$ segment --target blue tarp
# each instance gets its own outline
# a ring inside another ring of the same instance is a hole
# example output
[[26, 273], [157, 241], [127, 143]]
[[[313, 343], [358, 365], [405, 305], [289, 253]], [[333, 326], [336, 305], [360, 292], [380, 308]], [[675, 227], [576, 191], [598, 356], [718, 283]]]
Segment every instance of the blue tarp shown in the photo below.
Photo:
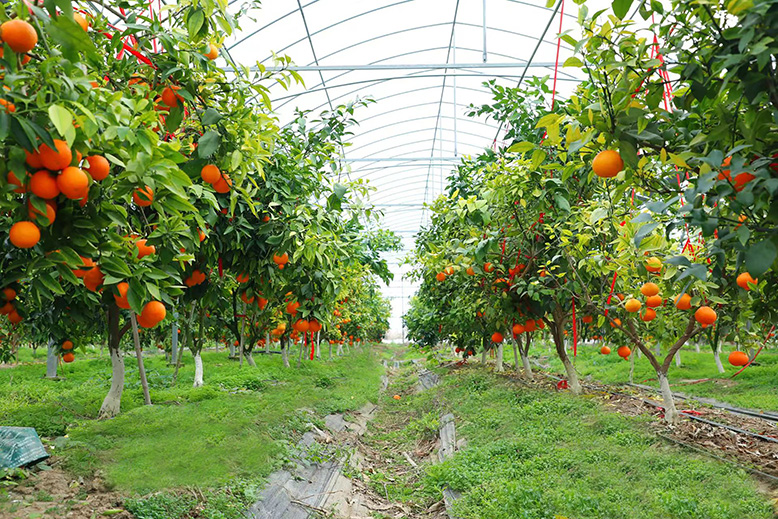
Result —
[[4, 469], [22, 467], [35, 464], [48, 458], [49, 456], [40, 440], [39, 436], [34, 428], [26, 427], [0, 427], [0, 469]]

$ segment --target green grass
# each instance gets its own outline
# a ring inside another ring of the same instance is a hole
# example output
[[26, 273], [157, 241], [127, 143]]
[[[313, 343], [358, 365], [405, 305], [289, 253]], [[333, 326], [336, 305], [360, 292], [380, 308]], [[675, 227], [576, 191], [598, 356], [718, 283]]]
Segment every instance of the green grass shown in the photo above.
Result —
[[284, 369], [279, 355], [256, 356], [258, 368], [245, 366], [241, 369], [222, 352], [203, 353], [206, 387], [192, 389], [193, 367], [191, 356], [187, 354], [176, 387], [171, 386], [173, 370], [161, 355], [145, 358], [153, 406], [144, 406], [134, 358], [125, 358], [127, 374], [121, 414], [112, 420], [98, 421], [94, 419], [109, 386], [110, 364], [107, 358], [80, 356], [76, 362], [59, 371], [64, 380], [52, 381], [41, 379], [46, 365], [33, 364], [0, 370], [0, 424], [35, 427], [43, 437], [68, 436], [52, 442], [67, 469], [78, 475], [89, 475], [100, 469], [109, 484], [124, 493], [143, 493], [192, 485], [215, 488], [242, 480], [258, 481], [284, 462], [289, 446], [313, 419], [303, 408], [309, 409], [315, 417], [357, 408], [377, 396], [382, 369], [376, 355], [368, 350], [352, 349], [352, 354], [332, 361], [305, 362], [301, 369]]
[[[463, 519], [553, 519], [557, 516], [579, 519], [767, 519], [773, 516], [768, 498], [759, 494], [756, 482], [745, 472], [668, 445], [647, 431], [643, 418], [630, 418], [604, 411], [597, 402], [589, 398], [526, 388], [507, 378], [497, 377], [474, 365], [444, 375], [440, 385], [419, 395], [407, 394], [398, 402], [385, 396], [384, 408], [367, 441], [384, 449], [382, 456], [390, 457], [389, 452], [412, 452], [417, 445], [434, 438], [441, 410], [454, 412], [458, 436], [467, 439], [467, 447], [445, 463], [425, 465], [424, 473], [415, 481], [411, 475], [392, 482], [378, 473], [371, 478], [387, 485], [389, 495], [424, 508], [441, 498], [440, 490], [445, 484], [464, 493], [454, 512]], [[409, 372], [396, 380], [389, 392], [402, 393], [415, 379]], [[405, 463], [397, 456], [397, 464]]]
[[[674, 391], [696, 396], [713, 398], [729, 404], [768, 411], [778, 411], [778, 392], [775, 385], [778, 380], [778, 352], [763, 349], [755, 363], [734, 379], [730, 377], [739, 369], [727, 364], [728, 350], [721, 354], [726, 373], [718, 374], [713, 356], [710, 350], [701, 349], [701, 353], [696, 353], [692, 348], [681, 351], [682, 366], [676, 367], [674, 360], [669, 372], [671, 385]], [[583, 377], [590, 376], [594, 379], [602, 382], [616, 384], [628, 382], [630, 365], [615, 354], [616, 347], [612, 346], [613, 353], [606, 356], [599, 353], [600, 345], [595, 346], [585, 346], [579, 347], [575, 363], [578, 373]], [[645, 357], [635, 359], [634, 382], [658, 387], [655, 372]], [[553, 351], [539, 346], [529, 353], [536, 358], [542, 354], [544, 363], [548, 362], [552, 370], [560, 373], [564, 371], [561, 363]], [[709, 378], [714, 380], [693, 384], [686, 384], [682, 381], [696, 380]]]

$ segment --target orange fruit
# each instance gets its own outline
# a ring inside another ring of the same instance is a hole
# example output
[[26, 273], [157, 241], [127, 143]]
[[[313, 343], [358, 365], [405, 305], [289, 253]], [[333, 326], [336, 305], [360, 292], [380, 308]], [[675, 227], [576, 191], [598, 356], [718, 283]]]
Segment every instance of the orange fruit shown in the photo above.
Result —
[[682, 310], [687, 310], [691, 309], [691, 296], [685, 293], [680, 295], [676, 298], [674, 303], [677, 309]]
[[317, 320], [313, 319], [308, 321], [309, 323], [309, 332], [318, 332], [322, 329], [322, 325]]
[[[82, 261], [80, 267], [91, 268], [95, 266], [95, 264], [93, 260], [89, 258], [86, 258], [79, 256]], [[80, 268], [80, 269], [73, 270], [73, 273], [76, 277], [81, 278], [86, 274], [86, 270]]]
[[298, 319], [294, 324], [293, 326], [294, 330], [295, 330], [300, 333], [306, 333], [309, 329], [309, 323], [307, 320], [303, 319]]
[[268, 302], [268, 300], [264, 298], [260, 297], [258, 297], [257, 300], [257, 304], [260, 309], [260, 310], [264, 310]]
[[75, 357], [73, 353], [69, 352], [65, 353], [62, 357], [63, 362], [68, 363], [72, 363], [75, 359]]
[[84, 274], [83, 280], [85, 285], [87, 289], [95, 293], [104, 281], [104, 276], [98, 266], [95, 266]]
[[88, 193], [89, 183], [89, 177], [84, 171], [76, 167], [66, 167], [57, 178], [57, 184], [62, 193], [68, 198], [74, 200], [82, 199]]
[[274, 262], [278, 265], [287, 263], [289, 259], [288, 254], [289, 253], [284, 253], [279, 255], [274, 253], [272, 258]]
[[588, 324], [592, 323], [593, 321], [593, 317], [589, 315], [582, 317], [582, 322]]
[[122, 282], [116, 285], [117, 290], [119, 293], [119, 295], [114, 294], [114, 298], [116, 303], [119, 308], [126, 309], [130, 309], [130, 306], [128, 302], [127, 295], [129, 288], [129, 284], [126, 282]]
[[504, 339], [503, 335], [499, 332], [496, 332], [492, 334], [491, 338], [492, 342], [497, 343], [502, 343]]
[[243, 292], [240, 297], [243, 302], [247, 304], [251, 304], [253, 303], [255, 299], [253, 296], [250, 299], [248, 296], [246, 292]]
[[[57, 207], [55, 202], [52, 200], [45, 200], [46, 210], [45, 218], [49, 221], [47, 225], [51, 225], [55, 221], [56, 217], [56, 211]], [[37, 216], [44, 216], [41, 212], [36, 209], [32, 203], [32, 201], [28, 201], [28, 217], [37, 221]]]
[[494, 267], [492, 263], [488, 262], [486, 264], [485, 262], [484, 268], [483, 268], [485, 272], [490, 273], [494, 270]]
[[437, 281], [441, 282], [445, 281], [446, 277], [447, 277], [445, 273], [444, 272], [440, 272], [436, 274], [436, 277]]
[[74, 19], [78, 24], [84, 31], [88, 31], [89, 25], [89, 23], [86, 18], [79, 13], [74, 13], [73, 18], [74, 16]]
[[716, 322], [717, 316], [716, 312], [708, 306], [701, 306], [695, 313], [695, 318], [697, 322], [701, 324], [703, 328], [704, 328]]
[[213, 60], [217, 59], [218, 55], [219, 55], [218, 48], [215, 44], [211, 43], [209, 43], [209, 48], [208, 52], [203, 54], [208, 58], [208, 59]]
[[[13, 190], [16, 193], [22, 194], [27, 192], [25, 185], [12, 171], [9, 171], [7, 177], [7, 181], [9, 185], [14, 185], [19, 186]], [[27, 178], [29, 177], [24, 177]]]
[[620, 301], [624, 301], [625, 297], [624, 294], [620, 293], [617, 293], [616, 296]]
[[157, 325], [166, 317], [166, 309], [163, 303], [156, 301], [151, 301], [145, 305], [139, 317], [139, 323], [142, 318], [144, 324], [142, 326], [146, 328], [151, 328]]
[[63, 170], [71, 164], [72, 158], [72, 152], [65, 141], [54, 139], [55, 148], [53, 151], [47, 144], [42, 144], [39, 149], [39, 154], [42, 165], [47, 169], [51, 171]]
[[647, 297], [656, 296], [659, 292], [659, 288], [656, 284], [651, 282], [647, 282], [640, 289], [642, 294]]
[[49, 200], [57, 197], [61, 192], [58, 186], [57, 177], [47, 170], [41, 170], [31, 175], [29, 182], [29, 190], [38, 197], [45, 200]]
[[627, 312], [632, 312], [630, 313], [638, 312], [642, 306], [641, 302], [633, 298], [631, 299], [630, 299], [626, 302], [624, 307]]
[[466, 273], [470, 276], [474, 276], [475, 274], [475, 272], [472, 266], [466, 269]]
[[31, 153], [24, 149], [26, 157], [26, 163], [32, 168], [37, 170], [43, 168], [43, 164], [41, 160], [40, 155], [38, 151], [34, 151]]
[[249, 281], [249, 277], [247, 274], [243, 273], [236, 277], [236, 280], [240, 283], [246, 283]]
[[604, 355], [609, 355], [611, 352], [611, 348], [607, 346], [603, 346], [600, 350], [600, 353]]
[[156, 247], [152, 245], [148, 246], [146, 245], [147, 241], [146, 239], [136, 241], [135, 245], [138, 250], [137, 257], [139, 260], [149, 255], [156, 253]]
[[17, 297], [17, 291], [12, 288], [8, 287], [0, 291], [2, 294], [6, 302], [9, 302], [13, 300]]
[[656, 273], [662, 271], [662, 262], [659, 258], [655, 257], [651, 257], [646, 260], [646, 265], [645, 263], [646, 268], [649, 272]]
[[617, 353], [619, 356], [626, 360], [631, 354], [631, 350], [628, 346], [623, 346], [618, 348]]
[[596, 175], [602, 178], [614, 178], [623, 169], [624, 165], [623, 161], [618, 152], [614, 150], [604, 150], [597, 154], [597, 155], [592, 162], [592, 169]]
[[38, 36], [33, 26], [29, 23], [23, 20], [17, 18], [5, 22], [0, 25], [0, 39], [12, 49], [15, 53], [26, 53], [31, 51], [36, 45], [38, 41]]
[[6, 107], [5, 108], [6, 113], [14, 113], [16, 110], [16, 106], [12, 103], [4, 99], [0, 99], [0, 106]]
[[448, 276], [450, 276], [454, 274], [454, 268], [451, 266], [447, 266], [444, 270], [445, 274]]
[[23, 319], [19, 313], [15, 310], [13, 310], [8, 314], [8, 318], [10, 322], [14, 325], [19, 324]]
[[746, 353], [739, 351], [732, 351], [728, 357], [728, 362], [733, 366], [739, 367], [747, 365], [749, 361], [749, 357]]
[[656, 318], [656, 311], [651, 308], [647, 308], [641, 316], [641, 320], [645, 322], [649, 322]]
[[655, 308], [660, 306], [663, 304], [663, 300], [661, 296], [657, 295], [653, 295], [655, 296], [651, 296], [646, 299], [646, 305], [650, 308]]
[[743, 272], [737, 276], [736, 281], [737, 285], [743, 289], [747, 291], [751, 291], [751, 285], [755, 285], [758, 283], [758, 279], [754, 279], [748, 272]]
[[401, 396], [399, 395], [395, 395], [394, 394], [393, 399], [398, 400], [402, 399], [401, 398]]
[[40, 240], [41, 236], [40, 231], [34, 223], [26, 221], [21, 221], [12, 225], [9, 234], [9, 239], [14, 246], [25, 249], [34, 247]]
[[0, 306], [0, 315], [7, 315], [14, 311], [15, 309], [14, 305], [10, 302], [8, 302], [3, 305], [4, 306]]
[[212, 164], [208, 164], [201, 169], [201, 177], [206, 183], [213, 184], [218, 181], [221, 177], [221, 173], [218, 167]]
[[94, 181], [101, 181], [107, 178], [110, 172], [110, 165], [108, 161], [105, 157], [98, 155], [91, 156], [87, 156], [86, 159], [89, 167], [83, 169], [88, 172]]
[[166, 87], [163, 91], [161, 97], [163, 103], [169, 107], [174, 107], [178, 105], [180, 101], [184, 101], [182, 97], [175, 92], [181, 87], [173, 86], [171, 87]]
[[64, 341], [61, 347], [62, 350], [72, 350], [74, 346], [72, 342], [72, 341], [67, 340], [65, 341]]
[[231, 178], [227, 175], [222, 175], [213, 185], [214, 190], [218, 193], [224, 194], [229, 192], [231, 187]]
[[536, 329], [536, 321], [531, 319], [525, 322], [524, 327], [525, 331], [528, 332], [534, 332]]
[[525, 329], [523, 325], [517, 323], [512, 326], [512, 331], [514, 335], [518, 335], [525, 332]]
[[611, 327], [620, 327], [622, 324], [621, 320], [618, 318], [614, 318], [610, 323]]
[[133, 202], [137, 205], [141, 207], [148, 207], [153, 203], [154, 199], [154, 195], [153, 191], [148, 185], [143, 188], [139, 188], [134, 191], [132, 196]]
[[206, 239], [206, 235], [202, 230], [198, 229], [198, 237], [200, 242], [202, 242]]

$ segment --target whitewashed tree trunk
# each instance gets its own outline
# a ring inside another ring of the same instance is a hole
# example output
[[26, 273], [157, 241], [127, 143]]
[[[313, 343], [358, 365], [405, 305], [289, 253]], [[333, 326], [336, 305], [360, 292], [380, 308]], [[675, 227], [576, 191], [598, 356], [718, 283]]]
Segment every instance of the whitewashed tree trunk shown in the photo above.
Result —
[[246, 360], [250, 367], [257, 367], [256, 363], [253, 357], [252, 351], [248, 351], [246, 355]]
[[316, 334], [315, 345], [316, 351], [316, 355], [318, 359], [321, 359], [320, 338], [320, 331], [317, 331]]
[[46, 378], [52, 379], [57, 377], [58, 360], [59, 360], [54, 347], [54, 341], [52, 337], [48, 342], [47, 353], [46, 374]]
[[111, 356], [112, 372], [112, 376], [110, 389], [103, 402], [98, 416], [100, 419], [111, 418], [119, 414], [124, 383], [125, 369], [122, 352], [118, 349], [108, 348]]
[[504, 372], [503, 363], [504, 341], [499, 344], [496, 353], [496, 372]]
[[266, 354], [270, 354], [271, 341], [271, 337], [269, 332], [266, 333], [265, 342], [265, 350]]
[[512, 339], [512, 344], [514, 356], [514, 363], [515, 369], [518, 374], [519, 370], [519, 356], [517, 343], [515, 338]]
[[236, 349], [234, 344], [234, 340], [229, 343], [229, 348], [230, 352], [229, 357], [231, 358], [235, 358], [236, 356]]
[[717, 369], [719, 373], [725, 373], [725, 370], [722, 364], [720, 354], [721, 356], [721, 352], [720, 345], [717, 345], [714, 354], [714, 358]]
[[696, 353], [700, 353], [700, 347], [699, 342], [695, 342], [694, 344], [695, 350]]
[[203, 363], [202, 358], [199, 352], [198, 352], [193, 355], [194, 357], [195, 372], [194, 377], [193, 387], [202, 387], [204, 383], [204, 374]]
[[528, 355], [522, 353], [521, 356], [524, 372], [525, 377], [530, 378], [532, 374], [532, 370]]
[[484, 348], [481, 355], [481, 364], [486, 365], [487, 352], [488, 351]]
[[680, 416], [675, 406], [674, 400], [667, 376], [659, 371], [658, 376], [665, 409], [665, 421], [669, 423], [678, 423]]
[[[630, 384], [634, 383], [634, 374], [635, 360], [636, 354], [635, 356], [636, 351], [633, 350], [631, 355], [630, 356], [629, 382]], [[639, 349], [636, 350], [639, 351]]]
[[280, 343], [282, 351], [282, 358], [284, 367], [288, 368], [290, 367], [289, 358], [288, 338], [281, 338]]
[[178, 354], [179, 337], [178, 330], [178, 323], [176, 320], [172, 325], [171, 351], [171, 355], [170, 364], [177, 364]]
[[565, 354], [565, 356], [562, 360], [564, 365], [567, 377], [568, 383], [569, 388], [573, 394], [581, 394], [581, 387], [576, 370], [569, 358]]
[[680, 350], [678, 351], [677, 351], [674, 358], [675, 358], [675, 361], [676, 367], [681, 367], [681, 354]]

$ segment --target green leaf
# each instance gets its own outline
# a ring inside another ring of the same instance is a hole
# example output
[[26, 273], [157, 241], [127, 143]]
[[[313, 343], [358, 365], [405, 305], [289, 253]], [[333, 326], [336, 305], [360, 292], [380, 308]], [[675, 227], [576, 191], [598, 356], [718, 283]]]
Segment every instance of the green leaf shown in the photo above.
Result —
[[342, 200], [348, 189], [347, 186], [337, 183], [333, 186], [333, 191], [336, 197], [340, 200]]
[[752, 277], [756, 278], [764, 274], [770, 267], [775, 260], [778, 254], [778, 250], [775, 245], [771, 240], [764, 240], [751, 246], [745, 253], [745, 260], [746, 268]]
[[97, 57], [97, 52], [93, 42], [88, 35], [72, 17], [60, 15], [53, 19], [47, 26], [46, 32], [59, 46], [65, 56], [72, 61], [78, 61], [78, 53], [82, 52], [91, 57]]
[[635, 247], [639, 248], [642, 242], [642, 240], [646, 237], [658, 227], [660, 223], [653, 222], [642, 226], [637, 232], [634, 239]]
[[532, 154], [531, 169], [536, 171], [542, 163], [546, 158], [547, 156], [546, 152], [540, 149], [535, 149]]
[[53, 103], [48, 110], [49, 117], [60, 135], [64, 137], [69, 129], [73, 129], [73, 115], [67, 108]]
[[201, 158], [207, 158], [213, 155], [219, 147], [221, 137], [219, 133], [210, 129], [202, 135], [198, 141], [198, 156]]
[[189, 34], [190, 39], [194, 40], [197, 34], [200, 30], [204, 23], [205, 19], [204, 12], [200, 9], [193, 9], [189, 11], [189, 15], [187, 18], [187, 30]]
[[206, 126], [215, 124], [222, 119], [222, 115], [218, 111], [214, 109], [209, 107], [203, 112], [202, 117], [202, 124]]
[[574, 56], [573, 56], [569, 58], [564, 62], [563, 67], [583, 67], [583, 62], [578, 58]]
[[623, 19], [627, 15], [630, 8], [632, 4], [632, 0], [614, 0], [612, 3], [612, 8], [615, 14], [619, 19]]
[[512, 153], [523, 153], [531, 150], [535, 148], [535, 146], [532, 142], [522, 141], [512, 145], [508, 148], [507, 152]]
[[636, 146], [631, 142], [627, 140], [621, 140], [619, 143], [619, 149], [621, 157], [627, 165], [633, 168], [637, 168], [638, 164], [638, 159]]
[[689, 276], [694, 276], [704, 282], [707, 278], [707, 269], [705, 265], [699, 264], [695, 264], [683, 270], [685, 271], [676, 279], [679, 281]]

